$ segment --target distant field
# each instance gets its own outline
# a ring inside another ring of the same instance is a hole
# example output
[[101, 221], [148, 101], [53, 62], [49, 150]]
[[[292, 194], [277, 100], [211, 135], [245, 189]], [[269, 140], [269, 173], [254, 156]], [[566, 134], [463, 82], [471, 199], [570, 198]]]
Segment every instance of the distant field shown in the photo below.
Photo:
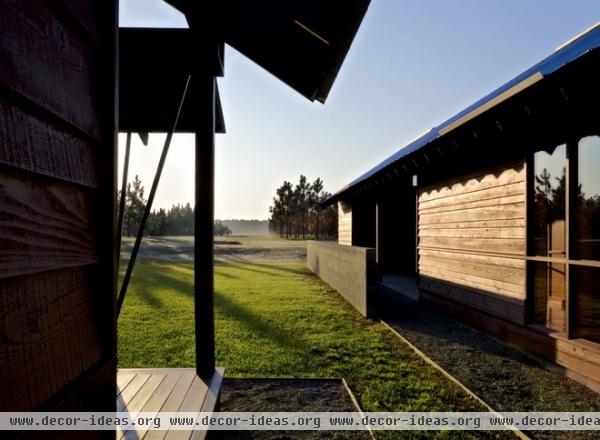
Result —
[[[217, 261], [237, 262], [241, 263], [262, 262], [281, 262], [304, 261], [306, 257], [306, 241], [298, 240], [286, 240], [274, 235], [261, 236], [241, 236], [215, 237], [215, 257]], [[179, 236], [177, 237], [144, 237], [138, 258], [142, 260], [156, 260], [172, 262], [188, 262], [193, 261], [193, 236]], [[128, 259], [134, 241], [133, 237], [124, 237], [121, 254], [123, 260]]]
[[244, 220], [226, 219], [221, 221], [223, 225], [229, 227], [233, 235], [253, 235], [264, 236], [269, 234], [269, 224], [268, 220]]

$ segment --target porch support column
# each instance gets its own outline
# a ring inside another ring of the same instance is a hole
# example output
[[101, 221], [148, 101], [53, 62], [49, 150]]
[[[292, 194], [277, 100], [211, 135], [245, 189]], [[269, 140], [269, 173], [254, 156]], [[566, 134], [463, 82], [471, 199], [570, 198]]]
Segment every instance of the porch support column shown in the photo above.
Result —
[[214, 283], [213, 227], [214, 223], [214, 154], [216, 95], [216, 80], [213, 74], [198, 68], [192, 75], [192, 99], [197, 110], [195, 114], [197, 126], [195, 137], [195, 193], [194, 234], [195, 238], [194, 247], [195, 254], [194, 263], [194, 290], [196, 365], [197, 374], [204, 379], [211, 378], [215, 370], [215, 342], [213, 305]]

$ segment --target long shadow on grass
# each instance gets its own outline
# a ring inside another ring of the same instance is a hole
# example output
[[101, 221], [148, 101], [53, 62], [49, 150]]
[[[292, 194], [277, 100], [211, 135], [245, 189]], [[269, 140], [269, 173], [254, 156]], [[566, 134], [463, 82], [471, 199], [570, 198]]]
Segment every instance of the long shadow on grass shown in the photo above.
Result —
[[[276, 263], [269, 264], [267, 263], [257, 263], [239, 257], [234, 259], [234, 262], [228, 261], [220, 261], [216, 264], [219, 266], [224, 266], [263, 274], [273, 276], [278, 276], [278, 274], [273, 272], [283, 272], [298, 275], [305, 275], [309, 273], [306, 268], [297, 268], [289, 267]], [[268, 269], [266, 270], [260, 270], [262, 269]]]
[[[180, 277], [169, 274], [169, 267], [161, 264], [155, 264], [151, 263], [148, 265], [152, 266], [150, 275], [139, 280], [135, 280], [135, 272], [132, 281], [137, 284], [136, 293], [145, 303], [154, 308], [163, 308], [165, 305], [161, 297], [169, 294], [168, 289], [176, 293], [191, 297], [193, 296], [193, 280], [189, 281], [182, 280]], [[160, 288], [162, 292], [160, 296], [155, 293]]]
[[281, 346], [294, 351], [303, 352], [302, 347], [308, 347], [308, 343], [293, 333], [288, 332], [284, 332], [266, 322], [258, 315], [232, 301], [225, 295], [219, 291], [215, 291], [215, 303], [217, 310], [240, 323], [249, 330], [255, 332]]
[[[151, 269], [150, 275], [139, 280], [140, 273], [134, 273], [132, 281], [137, 284], [137, 294], [144, 302], [154, 308], [162, 308], [164, 304], [159, 296], [155, 295], [156, 287], [160, 286], [188, 296], [193, 296], [193, 266], [190, 267], [192, 279], [188, 281], [181, 279], [180, 271], [174, 271], [178, 274], [173, 274], [174, 270], [167, 265], [162, 263], [148, 262], [146, 263]], [[285, 267], [281, 267], [276, 265], [249, 263], [233, 263], [217, 262], [214, 273], [220, 277], [232, 279], [239, 279], [239, 277], [218, 269], [223, 268], [233, 268], [262, 274], [272, 276], [279, 276], [273, 271], [278, 271], [303, 275], [307, 273], [304, 270]], [[263, 268], [269, 270], [263, 270], [258, 268]]]
[[[269, 340], [282, 347], [292, 350], [302, 352], [302, 347], [306, 347], [308, 343], [294, 334], [282, 331], [274, 327], [256, 314], [232, 301], [221, 292], [215, 290], [215, 302], [218, 311], [239, 322], [248, 329], [259, 334]], [[158, 264], [153, 271], [151, 277], [144, 279], [144, 285], [139, 287], [137, 292], [141, 299], [154, 308], [160, 308], [166, 306], [153, 292], [155, 286], [164, 286], [164, 288], [189, 297], [193, 297], [193, 284], [189, 281], [183, 280], [178, 276], [174, 276], [169, 272], [168, 267]], [[243, 265], [232, 265], [239, 269]], [[265, 272], [271, 276], [276, 274]]]

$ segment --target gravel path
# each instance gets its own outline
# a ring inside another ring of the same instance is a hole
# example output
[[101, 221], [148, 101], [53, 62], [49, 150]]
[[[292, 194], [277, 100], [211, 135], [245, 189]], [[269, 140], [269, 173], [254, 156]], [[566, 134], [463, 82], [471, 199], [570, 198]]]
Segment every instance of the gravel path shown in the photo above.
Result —
[[[380, 308], [383, 320], [497, 411], [600, 411], [600, 395], [572, 380], [564, 377], [557, 371], [551, 371], [543, 366], [543, 361], [509, 346], [489, 335], [423, 305], [402, 297], [399, 293], [383, 287], [379, 293]], [[525, 433], [534, 439], [600, 439], [598, 432], [530, 431]]]
[[[271, 411], [275, 412], [316, 411], [334, 411], [343, 412], [357, 410], [341, 380], [317, 379], [235, 379], [225, 378], [221, 390], [221, 411]], [[303, 439], [334, 439], [371, 440], [370, 433], [362, 431], [231, 431], [222, 433], [221, 438], [245, 440], [252, 439]]]

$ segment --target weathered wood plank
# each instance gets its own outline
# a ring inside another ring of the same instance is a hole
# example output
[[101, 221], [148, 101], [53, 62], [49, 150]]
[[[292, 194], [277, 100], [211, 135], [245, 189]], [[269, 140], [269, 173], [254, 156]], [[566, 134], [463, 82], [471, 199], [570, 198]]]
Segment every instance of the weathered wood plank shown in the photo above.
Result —
[[525, 227], [525, 218], [519, 218], [517, 219], [495, 220], [484, 221], [484, 220], [465, 221], [442, 223], [419, 224], [419, 231], [433, 229], [450, 229], [473, 228], [475, 227], [480, 228]]
[[35, 173], [65, 180], [94, 188], [99, 188], [99, 181], [94, 152], [94, 148], [99, 148], [89, 142], [75, 136], [29, 113], [23, 109], [5, 100], [0, 100], [0, 163]]
[[177, 384], [180, 380], [183, 373], [175, 369], [165, 369], [168, 373], [156, 391], [146, 403], [142, 409], [142, 411], [160, 411]]
[[425, 267], [433, 267], [444, 270], [449, 270], [456, 273], [462, 273], [492, 280], [503, 281], [513, 284], [518, 285], [522, 288], [525, 281], [525, 270], [524, 266], [520, 269], [516, 269], [512, 267], [499, 266], [482, 263], [478, 263], [468, 262], [461, 259], [453, 259], [422, 255], [419, 259], [419, 263]]
[[124, 412], [128, 411], [128, 406], [131, 401], [138, 392], [143, 386], [150, 378], [152, 374], [146, 373], [138, 373], [134, 378], [121, 392], [117, 399], [117, 412]]
[[132, 373], [133, 374], [118, 374], [117, 379], [117, 396], [121, 394], [122, 390], [135, 378], [136, 374]]
[[524, 324], [525, 320], [525, 311], [524, 300], [506, 297], [500, 297], [491, 293], [455, 284], [451, 282], [429, 278], [425, 276], [419, 280], [419, 288], [423, 297], [426, 298], [428, 292], [432, 293], [434, 297], [442, 297], [465, 305], [469, 307], [481, 310], [495, 316], [520, 324]]
[[[164, 404], [161, 410], [164, 412], [177, 412], [181, 406], [189, 390], [196, 375], [195, 371], [190, 370], [182, 373], [177, 383]], [[168, 431], [164, 430], [151, 430], [146, 433], [143, 440], [160, 440], [164, 439]]]
[[352, 206], [349, 204], [341, 202], [338, 202], [338, 243], [345, 245], [352, 245]]
[[483, 190], [489, 188], [525, 181], [525, 168], [523, 163], [505, 169], [501, 168], [475, 173], [470, 176], [460, 176], [451, 181], [441, 183], [422, 188], [419, 194], [419, 202], [423, 202], [450, 196], [455, 196], [471, 192]]
[[433, 292], [517, 322], [522, 322], [524, 318], [524, 303], [515, 309], [514, 303], [507, 307], [502, 301], [525, 300], [525, 231], [526, 173], [524, 164], [520, 163], [459, 177], [421, 190], [418, 197], [418, 268], [426, 286]]
[[0, 246], [3, 251], [0, 257], [0, 279], [8, 277], [54, 269], [95, 263], [99, 261], [97, 241], [94, 236], [92, 203], [91, 196], [83, 190], [60, 183], [41, 178], [37, 179], [27, 178], [12, 171], [0, 168]]
[[482, 238], [474, 239], [456, 238], [422, 237], [419, 241], [420, 245], [433, 248], [490, 252], [514, 255], [524, 255], [525, 245], [525, 240], [521, 239], [504, 239]]
[[0, 69], [0, 84], [20, 94], [91, 136], [98, 138], [101, 131], [96, 98], [91, 91], [99, 89], [95, 78], [96, 72], [100, 73], [94, 51], [53, 13], [44, 2], [32, 0], [0, 1], [0, 27], [3, 33], [12, 37], [0, 39], [0, 52], [2, 56], [2, 69]]
[[522, 258], [514, 257], [498, 256], [483, 254], [479, 252], [471, 252], [434, 249], [420, 248], [419, 252], [420, 258], [429, 256], [442, 258], [459, 261], [459, 262], [476, 263], [496, 266], [501, 267], [513, 268], [521, 270], [525, 270], [525, 260]]
[[476, 275], [472, 275], [461, 272], [456, 272], [447, 268], [439, 268], [426, 264], [419, 263], [419, 270], [420, 274], [426, 276], [453, 283], [482, 290], [504, 296], [516, 298], [525, 298], [524, 285], [495, 280]]
[[151, 374], [147, 381], [145, 381], [142, 387], [138, 391], [135, 395], [127, 404], [127, 410], [131, 412], [141, 411], [146, 403], [155, 392], [167, 375], [164, 373], [160, 373], [158, 374]]
[[525, 231], [524, 227], [505, 227], [503, 228], [447, 228], [425, 229], [419, 231], [419, 237], [465, 238], [509, 238], [525, 239]]
[[428, 214], [419, 214], [419, 225], [442, 224], [456, 222], [496, 221], [500, 220], [525, 219], [525, 203], [516, 203], [514, 204], [504, 205], [501, 210], [495, 206], [483, 207], [470, 210], [466, 210]]
[[[158, 388], [167, 376], [166, 369], [163, 373], [151, 374], [148, 380], [143, 385], [131, 400], [127, 403], [127, 407], [126, 409], [129, 413], [141, 411], [151, 397], [156, 393]], [[135, 428], [134, 430], [127, 431], [119, 430], [116, 436], [119, 439], [124, 437], [128, 439], [137, 439], [141, 438]]]
[[28, 410], [36, 407], [74, 379], [80, 373], [91, 366], [101, 358], [100, 342], [95, 325], [96, 320], [93, 314], [93, 294], [91, 290], [95, 282], [87, 268], [75, 268], [6, 279], [0, 283], [0, 379], [2, 394], [0, 401], [0, 411]]
[[494, 207], [499, 210], [502, 210], [504, 205], [512, 205], [521, 203], [525, 203], [525, 194], [520, 194], [518, 195], [498, 198], [478, 200], [464, 203], [449, 204], [444, 206], [422, 209], [419, 205], [419, 215], [423, 215], [439, 213], [446, 213], [456, 211], [472, 210], [474, 209], [486, 207]]
[[525, 182], [517, 182], [501, 186], [493, 186], [480, 190], [455, 195], [451, 195], [438, 199], [423, 201], [419, 201], [419, 208], [422, 209], [438, 208], [479, 201], [499, 199], [521, 195], [525, 193]]
[[[178, 411], [181, 412], [196, 412], [201, 409], [208, 392], [208, 384], [198, 377], [196, 375]], [[187, 431], [181, 430], [170, 430], [165, 437], [168, 440], [185, 440], [189, 439], [193, 431], [191, 430]]]
[[[166, 373], [166, 377], [150, 398], [146, 403], [142, 409], [143, 412], [156, 412], [160, 411], [183, 374], [180, 370], [174, 369], [163, 369]], [[131, 433], [134, 434], [133, 438], [140, 439], [144, 438], [149, 429], [137, 429]], [[126, 438], [130, 438], [128, 431], [125, 435]]]

